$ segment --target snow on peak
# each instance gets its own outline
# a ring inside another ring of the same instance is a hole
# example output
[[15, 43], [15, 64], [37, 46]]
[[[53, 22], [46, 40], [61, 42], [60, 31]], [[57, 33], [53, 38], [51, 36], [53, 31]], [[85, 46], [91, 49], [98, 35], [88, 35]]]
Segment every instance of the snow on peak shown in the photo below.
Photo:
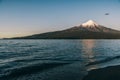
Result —
[[97, 23], [92, 20], [91, 20], [87, 21], [87, 22], [82, 24], [83, 27], [92, 27], [99, 26]]

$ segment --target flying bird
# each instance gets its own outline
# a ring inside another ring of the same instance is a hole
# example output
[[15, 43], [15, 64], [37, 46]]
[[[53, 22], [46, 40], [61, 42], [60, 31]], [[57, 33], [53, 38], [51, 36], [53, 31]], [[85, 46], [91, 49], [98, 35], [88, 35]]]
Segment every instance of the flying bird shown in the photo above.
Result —
[[109, 13], [105, 13], [105, 15], [109, 15]]

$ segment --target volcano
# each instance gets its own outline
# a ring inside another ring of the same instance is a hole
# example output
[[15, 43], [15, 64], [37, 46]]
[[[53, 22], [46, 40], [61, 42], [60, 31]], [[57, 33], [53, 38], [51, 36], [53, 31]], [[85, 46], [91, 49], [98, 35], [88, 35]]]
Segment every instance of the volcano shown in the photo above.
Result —
[[23, 37], [17, 37], [13, 39], [120, 39], [120, 31], [105, 27], [96, 23], [95, 21], [91, 20], [88, 21], [78, 26], [75, 26], [71, 28], [59, 31], [50, 32], [39, 34], [32, 35]]
[[108, 33], [119, 33], [119, 31], [105, 27], [96, 23], [95, 21], [91, 20], [87, 21], [87, 22], [82, 24], [78, 26], [76, 26], [72, 28], [71, 29], [71, 30], [76, 28], [77, 29], [81, 31], [91, 32], [95, 32]]

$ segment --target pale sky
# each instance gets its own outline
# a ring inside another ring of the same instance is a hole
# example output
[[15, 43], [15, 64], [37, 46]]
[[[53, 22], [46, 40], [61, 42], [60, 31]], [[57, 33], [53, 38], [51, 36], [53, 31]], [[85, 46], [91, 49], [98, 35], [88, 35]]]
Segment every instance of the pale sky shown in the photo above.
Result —
[[[78, 25], [91, 19], [92, 20], [96, 21], [98, 24], [106, 26], [106, 27], [115, 29], [120, 30], [120, 0], [0, 0], [0, 38], [12, 37], [19, 36], [24, 36], [34, 34], [47, 32], [52, 31], [61, 30], [65, 29]], [[105, 15], [105, 13], [109, 13], [109, 15]]]

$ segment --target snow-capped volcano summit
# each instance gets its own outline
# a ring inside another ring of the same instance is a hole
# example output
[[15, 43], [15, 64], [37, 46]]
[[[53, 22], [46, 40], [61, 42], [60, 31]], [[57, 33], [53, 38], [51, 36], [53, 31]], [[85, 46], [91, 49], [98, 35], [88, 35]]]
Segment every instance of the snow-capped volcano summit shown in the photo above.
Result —
[[83, 27], [92, 27], [99, 26], [97, 23], [92, 20], [91, 20], [87, 21], [87, 22], [82, 24]]
[[83, 31], [96, 32], [103, 32], [110, 33], [113, 32], [111, 33], [115, 32], [116, 34], [117, 31], [103, 26], [101, 25], [100, 25], [94, 21], [92, 20], [88, 20], [88, 21], [78, 26], [72, 28], [75, 30], [75, 29]]

